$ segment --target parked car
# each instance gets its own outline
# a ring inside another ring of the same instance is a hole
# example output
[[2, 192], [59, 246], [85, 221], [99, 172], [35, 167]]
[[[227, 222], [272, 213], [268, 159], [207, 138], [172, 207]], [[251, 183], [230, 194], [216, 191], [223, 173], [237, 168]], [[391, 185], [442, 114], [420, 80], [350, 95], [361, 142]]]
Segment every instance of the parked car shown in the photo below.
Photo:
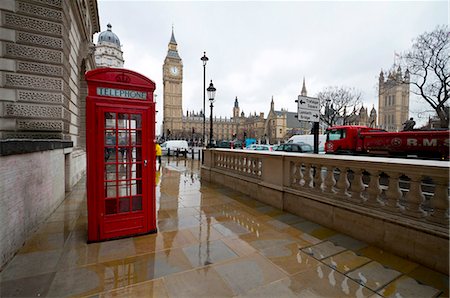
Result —
[[253, 144], [246, 148], [246, 149], [250, 150], [263, 151], [274, 151], [274, 146], [270, 145], [260, 144]]
[[224, 140], [219, 142], [218, 142], [216, 146], [216, 148], [226, 148], [230, 149], [232, 144], [231, 143], [230, 141]]
[[282, 144], [277, 147], [276, 151], [292, 152], [305, 153], [313, 153], [313, 148], [311, 145], [304, 143], [284, 143], [286, 144]]
[[236, 140], [237, 141], [233, 141], [231, 142], [233, 146], [232, 148], [235, 149], [243, 149], [243, 145], [242, 141]]
[[182, 154], [186, 156], [189, 150], [189, 147], [187, 141], [183, 140], [170, 140], [161, 144], [162, 154], [165, 155], [173, 155], [177, 154], [177, 152]]

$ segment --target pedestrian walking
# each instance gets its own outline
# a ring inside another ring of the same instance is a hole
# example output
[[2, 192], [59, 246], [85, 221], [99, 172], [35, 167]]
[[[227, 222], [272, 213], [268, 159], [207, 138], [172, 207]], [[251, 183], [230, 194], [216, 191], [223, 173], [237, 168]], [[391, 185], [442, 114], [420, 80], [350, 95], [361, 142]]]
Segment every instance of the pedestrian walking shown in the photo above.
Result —
[[156, 148], [156, 156], [158, 160], [159, 166], [160, 168], [161, 166], [161, 162], [162, 150], [160, 145], [158, 144], [160, 143], [156, 143], [155, 147], [156, 146], [155, 150]]

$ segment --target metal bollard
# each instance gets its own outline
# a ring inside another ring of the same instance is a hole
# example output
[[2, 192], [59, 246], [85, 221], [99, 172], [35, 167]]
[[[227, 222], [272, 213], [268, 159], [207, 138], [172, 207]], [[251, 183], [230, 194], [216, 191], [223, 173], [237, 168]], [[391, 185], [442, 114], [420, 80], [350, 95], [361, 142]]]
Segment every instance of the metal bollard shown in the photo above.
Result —
[[167, 155], [170, 156], [170, 148], [168, 148], [168, 152]]

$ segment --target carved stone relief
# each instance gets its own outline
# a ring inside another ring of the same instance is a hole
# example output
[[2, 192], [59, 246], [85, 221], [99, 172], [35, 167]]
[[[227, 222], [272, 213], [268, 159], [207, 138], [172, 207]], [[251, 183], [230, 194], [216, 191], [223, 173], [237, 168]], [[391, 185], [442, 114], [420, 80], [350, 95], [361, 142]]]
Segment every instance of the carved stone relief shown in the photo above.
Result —
[[48, 34], [62, 36], [62, 25], [57, 23], [41, 20], [19, 15], [11, 13], [4, 13], [4, 25], [8, 27], [13, 27], [32, 31], [37, 32], [47, 33]]
[[28, 130], [49, 131], [62, 131], [63, 127], [63, 122], [61, 121], [52, 121], [40, 120], [42, 121], [34, 120], [20, 120], [16, 123], [18, 123], [18, 128], [21, 130]]
[[27, 102], [25, 101], [32, 102], [53, 103], [63, 103], [63, 95], [59, 93], [40, 92], [38, 91], [18, 90], [18, 95], [19, 101]]
[[25, 14], [29, 14], [36, 17], [40, 17], [54, 20], [55, 21], [61, 21], [62, 19], [62, 12], [60, 11], [44, 7], [31, 4], [22, 2], [18, 2], [17, 9], [18, 7], [18, 12], [24, 13]]
[[31, 57], [38, 61], [53, 63], [62, 63], [63, 59], [63, 56], [61, 51], [54, 50], [22, 45], [11, 43], [6, 43], [6, 57], [12, 57], [29, 58]]
[[63, 71], [62, 67], [60, 66], [56, 66], [45, 64], [38, 63], [24, 62], [21, 61], [17, 63], [17, 69], [19, 72], [23, 72], [39, 74], [47, 75], [52, 76], [61, 76]]
[[34, 2], [37, 2], [51, 6], [57, 7], [60, 8], [62, 7], [62, 0], [34, 0]]
[[17, 117], [40, 118], [50, 118], [61, 119], [63, 112], [63, 108], [59, 106], [39, 105], [28, 104], [16, 103], [10, 103], [5, 105], [6, 107], [6, 116], [11, 117]]
[[32, 76], [19, 74], [7, 73], [6, 76], [5, 85], [9, 87], [22, 87], [40, 89], [56, 91], [62, 91], [62, 79], [43, 77]]
[[42, 46], [58, 49], [62, 49], [63, 47], [63, 40], [59, 38], [57, 38], [30, 33], [25, 32], [17, 31], [17, 42], [22, 43], [32, 44]]

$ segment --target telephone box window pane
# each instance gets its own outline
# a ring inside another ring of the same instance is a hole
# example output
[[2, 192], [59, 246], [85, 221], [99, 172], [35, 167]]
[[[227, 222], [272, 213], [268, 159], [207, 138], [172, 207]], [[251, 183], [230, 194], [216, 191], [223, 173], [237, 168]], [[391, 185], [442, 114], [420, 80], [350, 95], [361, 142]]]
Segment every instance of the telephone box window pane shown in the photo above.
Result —
[[115, 128], [116, 126], [116, 113], [105, 112], [105, 127], [106, 129], [111, 128]]
[[129, 196], [130, 194], [130, 182], [128, 181], [119, 181], [119, 196]]
[[142, 177], [137, 177], [136, 166], [136, 164], [132, 164], [131, 167], [131, 177], [129, 178], [133, 179], [140, 178]]
[[105, 180], [116, 180], [116, 164], [105, 164]]
[[118, 128], [121, 129], [127, 129], [131, 128], [129, 126], [128, 114], [120, 113], [118, 115]]
[[131, 145], [141, 145], [141, 136], [142, 132], [140, 131], [131, 131], [130, 135], [131, 137]]
[[132, 180], [131, 183], [131, 195], [133, 196], [137, 195], [141, 195], [142, 193], [142, 180]]
[[105, 146], [112, 147], [110, 146], [115, 146], [116, 142], [116, 135], [115, 131], [110, 130], [106, 130], [105, 133]]
[[138, 211], [142, 210], [142, 197], [138, 196], [136, 196], [132, 198], [132, 211]]
[[108, 198], [113, 198], [117, 197], [117, 191], [115, 182], [105, 182], [105, 196]]
[[105, 211], [106, 215], [112, 214], [116, 214], [117, 212], [117, 207], [116, 200], [106, 200], [105, 203]]
[[125, 164], [119, 164], [118, 167], [118, 179], [125, 180], [127, 175], [127, 165]]
[[142, 151], [141, 147], [132, 147], [132, 161], [130, 162], [138, 162], [142, 161]]
[[128, 198], [120, 198], [119, 201], [119, 213], [128, 212], [130, 211], [130, 199]]
[[114, 148], [105, 148], [104, 151], [104, 156], [105, 162], [115, 162], [116, 160], [115, 152], [116, 152]]
[[125, 147], [119, 147], [118, 150], [120, 154], [119, 155], [119, 161], [123, 162], [127, 162], [129, 157], [128, 152], [129, 154], [129, 148]]
[[131, 123], [131, 128], [135, 129], [139, 129], [142, 128], [142, 124], [141, 115], [139, 114], [132, 114], [130, 115]]
[[119, 130], [119, 146], [122, 146], [129, 145], [129, 138], [128, 131], [124, 130]]

